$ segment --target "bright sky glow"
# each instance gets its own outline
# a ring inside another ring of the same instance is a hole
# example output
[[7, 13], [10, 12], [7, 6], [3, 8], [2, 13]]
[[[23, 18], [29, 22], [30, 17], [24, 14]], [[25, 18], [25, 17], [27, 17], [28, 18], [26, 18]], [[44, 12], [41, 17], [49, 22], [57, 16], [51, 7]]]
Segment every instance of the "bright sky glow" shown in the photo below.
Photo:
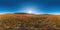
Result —
[[32, 13], [31, 9], [30, 11], [29, 9], [28, 13]]
[[34, 7], [24, 7], [20, 10], [24, 10], [22, 11], [18, 10], [17, 12], [27, 13], [32, 14], [34, 14], [38, 12], [35, 10], [38, 10]]
[[35, 13], [36, 12], [34, 8], [26, 8], [28, 14], [29, 13]]
[[60, 13], [50, 13], [48, 14], [55, 15], [60, 15]]
[[25, 13], [33, 14], [37, 13], [36, 8], [27, 8], [27, 12]]

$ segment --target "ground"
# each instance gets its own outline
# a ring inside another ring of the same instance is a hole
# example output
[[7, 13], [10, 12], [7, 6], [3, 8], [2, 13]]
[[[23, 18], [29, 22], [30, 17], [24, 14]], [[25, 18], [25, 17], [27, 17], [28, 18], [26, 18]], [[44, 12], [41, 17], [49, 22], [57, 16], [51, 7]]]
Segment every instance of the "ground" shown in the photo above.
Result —
[[39, 14], [40, 15], [34, 14], [3, 14], [5, 15], [0, 15], [0, 30], [56, 30], [60, 29], [60, 15], [49, 15], [45, 14], [47, 15]]

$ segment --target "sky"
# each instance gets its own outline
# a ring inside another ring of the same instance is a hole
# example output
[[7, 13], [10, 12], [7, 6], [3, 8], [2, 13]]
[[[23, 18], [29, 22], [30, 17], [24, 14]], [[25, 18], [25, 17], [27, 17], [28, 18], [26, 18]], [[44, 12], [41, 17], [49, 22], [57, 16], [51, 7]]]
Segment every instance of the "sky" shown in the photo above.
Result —
[[33, 13], [46, 14], [60, 14], [60, 0], [0, 0], [0, 14], [9, 13], [18, 13], [16, 12], [23, 13]]

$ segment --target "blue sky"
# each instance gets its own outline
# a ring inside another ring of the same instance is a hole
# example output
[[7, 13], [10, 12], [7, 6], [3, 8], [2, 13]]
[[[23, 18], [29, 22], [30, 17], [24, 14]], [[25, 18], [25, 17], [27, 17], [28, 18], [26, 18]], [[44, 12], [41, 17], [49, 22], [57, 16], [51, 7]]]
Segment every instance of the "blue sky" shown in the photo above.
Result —
[[28, 13], [30, 10], [34, 13], [41, 13], [48, 14], [53, 13], [53, 14], [57, 13], [55, 14], [60, 13], [60, 0], [0, 0], [0, 13], [5, 13], [14, 12], [12, 13], [21, 12], [19, 13], [24, 12]]

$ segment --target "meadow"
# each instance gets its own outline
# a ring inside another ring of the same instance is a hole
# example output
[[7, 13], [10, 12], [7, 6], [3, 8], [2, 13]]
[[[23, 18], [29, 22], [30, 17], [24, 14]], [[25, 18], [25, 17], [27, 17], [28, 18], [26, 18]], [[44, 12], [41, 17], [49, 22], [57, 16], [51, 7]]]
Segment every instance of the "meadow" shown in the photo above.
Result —
[[29, 14], [3, 14], [5, 15], [0, 15], [0, 30], [59, 30], [60, 28], [60, 15], [44, 15], [40, 14], [42, 15]]

